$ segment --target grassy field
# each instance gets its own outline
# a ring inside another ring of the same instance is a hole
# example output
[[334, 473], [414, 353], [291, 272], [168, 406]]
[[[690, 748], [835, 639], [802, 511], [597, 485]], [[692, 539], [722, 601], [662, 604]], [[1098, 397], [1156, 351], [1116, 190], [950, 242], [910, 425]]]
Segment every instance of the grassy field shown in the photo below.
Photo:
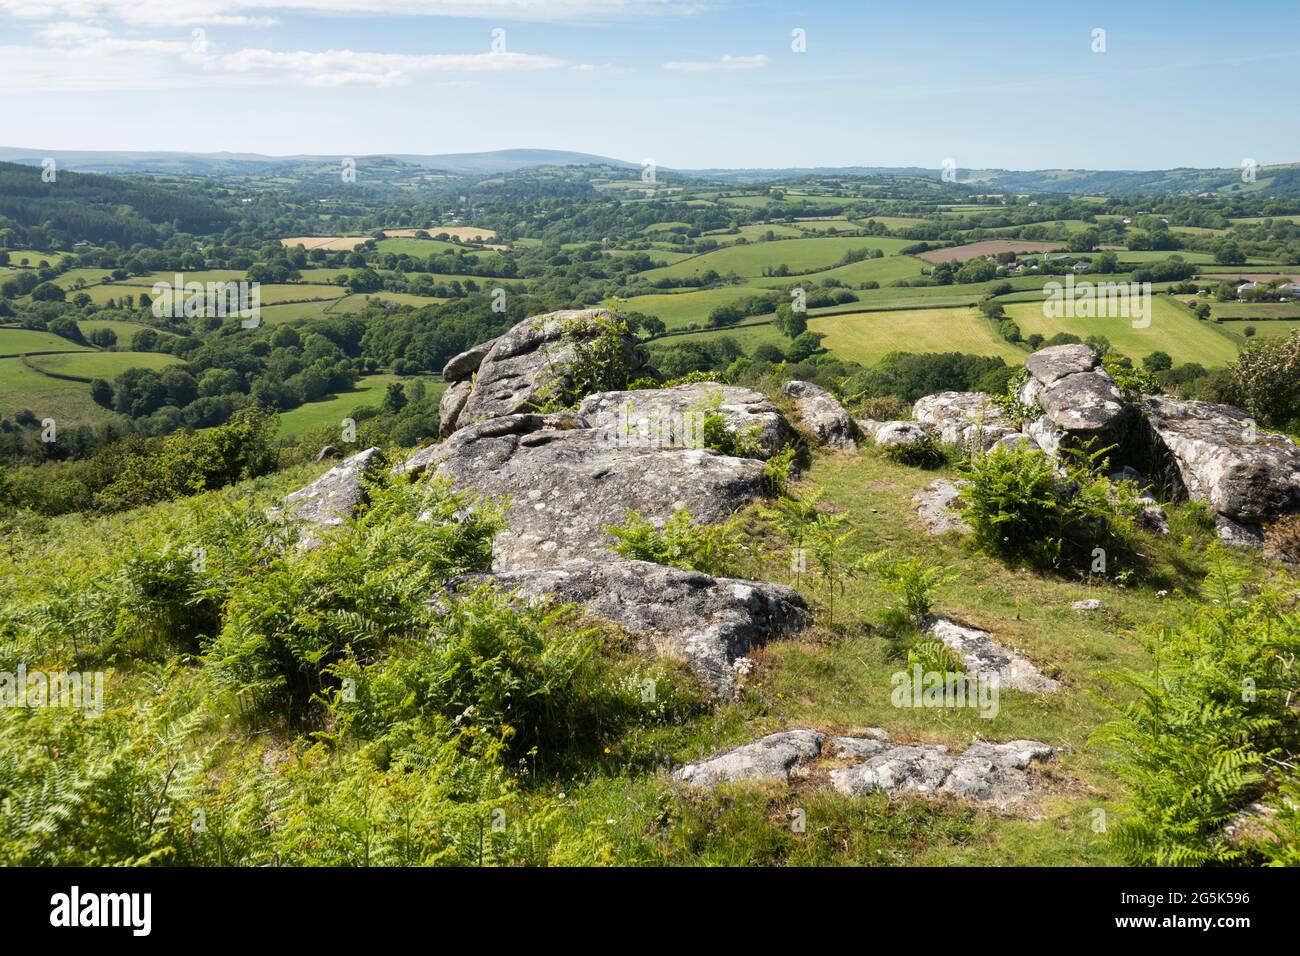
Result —
[[[11, 249], [3, 251], [8, 252], [11, 266], [37, 268], [43, 262], [53, 267], [60, 264], [67, 254], [63, 253], [25, 249]], [[4, 273], [0, 272], [0, 278]]]
[[[118, 346], [124, 346], [129, 344], [132, 337], [138, 332], [150, 327], [142, 323], [118, 320], [98, 319], [81, 319], [77, 321], [84, 335], [89, 336], [92, 331], [103, 329], [111, 329], [117, 336]], [[161, 336], [171, 335], [172, 333], [154, 329]]]
[[347, 290], [342, 287], [331, 285], [298, 283], [294, 284], [262, 284], [259, 289], [261, 301], [265, 306], [288, 302], [337, 299], [347, 294]]
[[[624, 300], [625, 309], [660, 318], [669, 329], [685, 328], [692, 322], [705, 326], [709, 314], [714, 308], [730, 304], [766, 291], [745, 286], [725, 286], [717, 289], [698, 290], [630, 297]], [[604, 304], [607, 308], [610, 304], [607, 300]]]
[[660, 269], [650, 270], [642, 274], [650, 281], [660, 278], [684, 278], [698, 276], [711, 269], [724, 276], [733, 273], [739, 276], [759, 277], [765, 269], [772, 269], [784, 264], [794, 273], [831, 268], [850, 250], [879, 249], [887, 254], [895, 252], [909, 244], [906, 240], [876, 237], [825, 237], [791, 239], [731, 246], [698, 256]]
[[41, 371], [62, 375], [89, 379], [96, 378], [112, 379], [129, 368], [145, 368], [158, 370], [181, 361], [178, 357], [166, 353], [144, 352], [94, 352], [75, 352], [32, 356], [29, 361]]
[[341, 427], [341, 421], [357, 409], [366, 406], [379, 406], [382, 402], [389, 383], [397, 381], [405, 383], [423, 380], [432, 396], [440, 396], [445, 387], [439, 378], [409, 376], [401, 377], [391, 374], [378, 374], [361, 378], [353, 390], [310, 403], [280, 414], [278, 434], [282, 440], [289, 440], [326, 427]]
[[1043, 304], [1031, 303], [1010, 304], [1006, 307], [1008, 314], [1018, 323], [1024, 336], [1037, 333], [1049, 338], [1060, 332], [1068, 332], [1083, 338], [1095, 335], [1105, 336], [1118, 351], [1137, 359], [1157, 350], [1166, 352], [1179, 364], [1194, 362], [1209, 367], [1229, 365], [1234, 361], [1238, 350], [1233, 340], [1211, 323], [1196, 319], [1181, 305], [1164, 296], [1153, 296], [1149, 326], [1134, 329], [1132, 319], [1123, 317], [1089, 318], [1051, 318], [1044, 316]]
[[1209, 302], [1212, 317], [1230, 319], [1259, 319], [1263, 320], [1282, 319], [1300, 319], [1300, 299], [1288, 303], [1270, 302], [1251, 303], [1247, 302]]
[[919, 278], [922, 273], [922, 263], [913, 257], [892, 255], [838, 266], [814, 273], [795, 277], [761, 277], [750, 279], [747, 284], [758, 287], [781, 288], [794, 284], [820, 282], [830, 278], [849, 286], [874, 281], [883, 286], [901, 279]]
[[53, 418], [59, 424], [92, 424], [103, 420], [108, 413], [91, 400], [89, 385], [51, 378], [25, 366], [19, 358], [0, 358], [0, 417], [12, 418], [17, 412], [26, 409], [32, 411], [38, 419]]
[[999, 337], [992, 323], [973, 308], [956, 308], [860, 313], [811, 318], [808, 328], [827, 335], [823, 345], [842, 358], [870, 366], [890, 352], [955, 352], [1002, 357], [1009, 363], [1022, 362], [1027, 353]]
[[473, 250], [453, 242], [431, 239], [394, 238], [378, 241], [377, 246], [380, 254], [408, 255], [414, 258], [424, 259], [431, 255], [437, 255], [450, 251], [464, 251], [469, 257], [477, 259], [495, 254], [489, 251]]
[[48, 332], [8, 327], [0, 329], [0, 357], [10, 357], [26, 353], [45, 352], [69, 352], [89, 350], [87, 346], [80, 345], [70, 340]]
[[341, 299], [330, 308], [330, 314], [351, 313], [362, 311], [371, 299], [396, 305], [404, 305], [419, 308], [429, 305], [439, 304], [448, 300], [442, 298], [422, 296], [405, 293], [379, 292], [367, 294], [351, 294]]

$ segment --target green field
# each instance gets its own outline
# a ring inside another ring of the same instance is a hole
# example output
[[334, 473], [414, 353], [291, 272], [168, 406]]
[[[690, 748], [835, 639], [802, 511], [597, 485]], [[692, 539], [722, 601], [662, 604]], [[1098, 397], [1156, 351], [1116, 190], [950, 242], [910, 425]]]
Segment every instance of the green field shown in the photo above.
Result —
[[919, 278], [922, 274], [922, 264], [920, 260], [907, 256], [888, 255], [882, 258], [864, 260], [806, 275], [791, 277], [760, 277], [749, 280], [749, 285], [768, 288], [782, 288], [791, 284], [820, 282], [826, 279], [834, 279], [851, 287], [869, 281], [875, 281], [884, 286], [901, 279]]
[[271, 305], [289, 302], [329, 300], [339, 298], [347, 294], [347, 290], [342, 287], [331, 285], [299, 283], [301, 284], [262, 284], [259, 288], [260, 301], [265, 305]]
[[[1289, 302], [1219, 302], [1209, 301], [1212, 317], [1233, 320], [1261, 319], [1266, 320], [1300, 318], [1300, 298]], [[1205, 297], [1201, 297], [1201, 301], [1207, 301]]]
[[444, 303], [446, 299], [404, 293], [378, 292], [366, 294], [351, 294], [340, 300], [330, 308], [330, 314], [353, 313], [363, 310], [370, 300], [374, 300], [392, 304], [409, 306], [417, 308]]
[[1010, 304], [1005, 309], [1016, 322], [1025, 336], [1037, 333], [1049, 338], [1060, 332], [1069, 332], [1082, 338], [1097, 335], [1106, 337], [1117, 350], [1136, 359], [1158, 350], [1166, 352], [1179, 364], [1196, 362], [1207, 367], [1226, 366], [1235, 360], [1238, 349], [1231, 337], [1225, 334], [1212, 323], [1196, 319], [1181, 305], [1164, 296], [1153, 296], [1149, 325], [1144, 328], [1133, 328], [1133, 319], [1122, 317], [1090, 318], [1050, 318], [1044, 315], [1043, 303]]
[[89, 351], [88, 347], [81, 345], [49, 332], [7, 327], [0, 329], [0, 357], [9, 357], [28, 353]]
[[[89, 336], [91, 332], [100, 329], [111, 329], [117, 336], [118, 346], [128, 346], [132, 337], [137, 333], [150, 327], [142, 323], [121, 320], [99, 319], [79, 319], [78, 324], [84, 335]], [[174, 334], [155, 329], [160, 336], [164, 336]]]
[[877, 237], [825, 237], [792, 239], [731, 246], [641, 274], [650, 282], [660, 278], [683, 278], [696, 277], [711, 269], [723, 276], [731, 274], [753, 277], [762, 276], [764, 269], [772, 269], [784, 264], [793, 272], [804, 272], [834, 267], [849, 250], [880, 249], [887, 254], [894, 253], [909, 244], [907, 240]]
[[999, 337], [993, 324], [974, 308], [953, 308], [861, 313], [812, 318], [809, 323], [810, 330], [827, 334], [823, 344], [841, 358], [870, 366], [891, 351], [921, 352], [954, 352], [1001, 357], [1011, 364], [1023, 361], [1027, 353]]
[[160, 369], [181, 362], [179, 358], [170, 354], [150, 352], [104, 352], [92, 351], [33, 356], [29, 361], [41, 371], [67, 376], [90, 379], [99, 378], [110, 380], [130, 368]]
[[411, 376], [400, 377], [392, 374], [378, 374], [361, 378], [353, 390], [310, 403], [280, 414], [278, 434], [282, 440], [288, 440], [327, 427], [341, 427], [341, 421], [358, 408], [366, 406], [378, 406], [382, 403], [388, 384], [395, 381], [407, 383], [422, 379], [433, 396], [440, 396], [445, 386], [437, 377]]
[[380, 254], [408, 255], [413, 258], [424, 259], [431, 255], [438, 255], [450, 251], [463, 251], [470, 257], [476, 259], [495, 255], [495, 251], [471, 249], [459, 244], [445, 240], [406, 238], [393, 238], [381, 240], [376, 244]]
[[38, 419], [53, 418], [59, 424], [91, 424], [105, 419], [107, 412], [90, 398], [89, 385], [49, 377], [27, 367], [17, 358], [0, 358], [0, 417], [12, 418], [19, 411], [26, 409], [34, 413]]
[[[53, 252], [24, 249], [7, 249], [10, 264], [15, 267], [25, 266], [31, 268], [37, 268], [43, 261], [52, 267], [59, 265], [66, 256], [66, 253]], [[4, 273], [0, 273], [1, 278]]]
[[[725, 286], [717, 289], [696, 290], [673, 293], [636, 296], [623, 300], [625, 309], [660, 318], [670, 330], [684, 328], [693, 322], [705, 326], [710, 312], [715, 308], [760, 294], [765, 290], [751, 288], [747, 286]], [[607, 308], [612, 304], [607, 301], [603, 303]]]
[[340, 299], [331, 299], [265, 306], [261, 306], [260, 313], [262, 322], [269, 325], [282, 324], [303, 319], [320, 318], [335, 311]]

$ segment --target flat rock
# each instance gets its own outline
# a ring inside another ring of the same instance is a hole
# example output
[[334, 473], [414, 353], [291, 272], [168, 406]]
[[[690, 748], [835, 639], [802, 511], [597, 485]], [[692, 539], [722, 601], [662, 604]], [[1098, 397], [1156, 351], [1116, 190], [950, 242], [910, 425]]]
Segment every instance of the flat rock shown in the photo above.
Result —
[[791, 730], [772, 734], [751, 743], [734, 748], [697, 763], [684, 766], [674, 774], [676, 778], [696, 787], [711, 789], [723, 783], [760, 780], [788, 781], [791, 771], [798, 765], [806, 763], [818, 757], [826, 734], [813, 730]]
[[892, 421], [880, 424], [873, 433], [875, 443], [879, 446], [888, 447], [900, 447], [919, 446], [931, 438], [928, 428], [917, 422], [905, 421]]
[[610, 443], [608, 433], [586, 427], [585, 419], [571, 415], [522, 414], [493, 419], [461, 429], [444, 442], [419, 451], [398, 468], [407, 472], [431, 471], [449, 480], [456, 489], [509, 500], [505, 517], [508, 527], [496, 538], [494, 571], [546, 567], [579, 558], [611, 558], [609, 526], [624, 524], [631, 509], [655, 524], [665, 523], [677, 509], [687, 508], [696, 523], [718, 523], [764, 494], [763, 465], [758, 460], [729, 457], [698, 449], [674, 451]]
[[943, 618], [933, 618], [928, 626], [927, 631], [947, 646], [962, 659], [967, 673], [984, 675], [997, 674], [999, 688], [1038, 693], [1051, 693], [1059, 689], [1059, 682], [1044, 675], [1033, 662], [1016, 652], [997, 643], [990, 633]]
[[377, 464], [380, 449], [371, 447], [342, 461], [314, 482], [286, 496], [278, 513], [290, 520], [304, 523], [297, 542], [300, 549], [309, 550], [322, 544], [326, 531], [342, 524], [354, 515], [366, 499], [364, 480]]
[[1000, 743], [974, 742], [962, 754], [953, 755], [945, 746], [933, 744], [909, 745], [892, 744], [884, 730], [872, 730], [862, 737], [831, 736], [816, 730], [798, 729], [778, 732], [686, 766], [675, 772], [674, 777], [694, 787], [711, 790], [721, 784], [742, 781], [789, 782], [793, 776], [808, 776], [821, 759], [860, 760], [849, 767], [832, 767], [826, 776], [830, 785], [846, 795], [859, 796], [876, 792], [921, 794], [926, 796], [964, 799], [1006, 809], [1025, 799], [1032, 791], [1031, 766], [1051, 759], [1056, 750], [1048, 745], [1031, 739]]
[[766, 460], [795, 439], [794, 431], [776, 406], [757, 390], [708, 382], [698, 382], [666, 388], [595, 393], [582, 401], [577, 413], [594, 428], [609, 430], [619, 442], [657, 447], [703, 447], [703, 417], [712, 411], [722, 417], [726, 431], [736, 435], [752, 435], [756, 438], [760, 457]]
[[1103, 600], [1095, 599], [1085, 599], [1071, 602], [1070, 607], [1074, 610], [1081, 613], [1087, 613], [1102, 610], [1105, 606]]
[[1016, 432], [1014, 424], [1008, 421], [1001, 407], [984, 393], [948, 391], [925, 396], [913, 404], [913, 418], [934, 431], [942, 442], [980, 452], [988, 451], [999, 439]]
[[917, 512], [929, 534], [939, 535], [952, 531], [963, 533], [970, 533], [971, 529], [961, 516], [960, 512], [954, 504], [962, 491], [957, 484], [947, 479], [937, 479], [915, 495], [913, 499], [917, 506]]
[[599, 561], [576, 561], [555, 567], [464, 576], [451, 585], [453, 590], [488, 582], [533, 601], [553, 598], [582, 605], [591, 615], [616, 624], [643, 640], [659, 654], [682, 659], [722, 697], [731, 693], [734, 677], [731, 662], [769, 641], [796, 633], [812, 623], [803, 600], [795, 590], [784, 585], [714, 577], [701, 573], [641, 561], [615, 559]]
[[820, 443], [839, 450], [852, 452], [857, 450], [853, 421], [844, 407], [831, 393], [812, 383], [797, 380], [784, 383], [781, 390], [783, 394], [793, 399], [803, 424], [812, 431]]
[[[602, 309], [558, 311], [525, 319], [492, 342], [480, 361], [472, 389], [457, 419], [457, 428], [496, 418], [534, 410], [557, 398], [573, 384], [574, 363], [578, 355], [577, 340], [597, 334], [599, 320], [618, 318], [612, 313]], [[623, 367], [629, 378], [635, 378], [650, 372], [647, 355], [630, 333], [619, 336]], [[468, 365], [472, 360], [467, 358], [461, 365]]]
[[1282, 515], [1300, 511], [1300, 448], [1283, 435], [1257, 431], [1249, 414], [1233, 406], [1197, 401], [1180, 401], [1164, 396], [1146, 396], [1141, 404], [1156, 458], [1163, 466], [1165, 480], [1181, 494], [1206, 503], [1219, 519], [1220, 536], [1227, 541], [1253, 547], [1263, 539], [1259, 527]]
[[971, 744], [962, 754], [953, 755], [942, 745], [898, 746], [887, 748], [858, 766], [829, 771], [831, 783], [839, 792], [855, 796], [880, 791], [891, 793], [911, 792], [929, 796], [962, 798], [1005, 808], [1022, 800], [1032, 790], [1029, 769], [1032, 764], [1050, 759], [1055, 752], [1052, 747], [1037, 741], [1017, 740], [999, 744], [980, 742]]

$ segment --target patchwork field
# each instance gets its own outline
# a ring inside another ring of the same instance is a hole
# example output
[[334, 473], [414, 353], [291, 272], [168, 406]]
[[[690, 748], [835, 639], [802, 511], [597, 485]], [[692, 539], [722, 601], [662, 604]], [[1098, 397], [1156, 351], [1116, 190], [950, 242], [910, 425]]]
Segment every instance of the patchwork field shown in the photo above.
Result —
[[1152, 315], [1146, 328], [1133, 328], [1133, 319], [1122, 317], [1088, 318], [1052, 318], [1045, 316], [1042, 303], [1024, 303], [1007, 305], [1007, 313], [1020, 326], [1023, 336], [1038, 333], [1048, 338], [1062, 331], [1084, 338], [1097, 335], [1106, 337], [1115, 349], [1137, 360], [1154, 351], [1165, 351], [1177, 364], [1198, 363], [1208, 368], [1229, 365], [1235, 360], [1238, 349], [1234, 341], [1213, 323], [1196, 319], [1181, 305], [1164, 296], [1155, 296], [1152, 300]]
[[181, 361], [178, 357], [164, 353], [142, 352], [111, 352], [89, 351], [30, 356], [29, 363], [42, 372], [88, 380], [95, 378], [111, 380], [129, 368], [147, 368], [156, 370]]
[[429, 393], [438, 398], [446, 387], [439, 378], [410, 376], [401, 377], [391, 374], [378, 374], [361, 378], [353, 390], [328, 397], [319, 401], [305, 404], [279, 415], [278, 435], [283, 440], [290, 440], [327, 427], [340, 428], [342, 420], [361, 407], [378, 406], [382, 403], [389, 383], [397, 381], [408, 383], [423, 379]]
[[0, 328], [0, 357], [10, 357], [27, 353], [89, 351], [87, 346], [80, 345], [70, 340], [48, 332], [16, 328]]
[[877, 237], [825, 237], [781, 240], [730, 246], [642, 274], [649, 282], [661, 278], [686, 278], [699, 276], [710, 270], [724, 276], [734, 273], [739, 276], [758, 277], [768, 270], [784, 265], [792, 272], [801, 273], [827, 269], [837, 265], [847, 251], [881, 249], [887, 256], [910, 244], [906, 240]]
[[973, 308], [952, 308], [860, 313], [810, 318], [809, 329], [827, 335], [823, 345], [842, 358], [870, 366], [890, 352], [957, 352], [1001, 357], [1009, 363], [1023, 362], [1027, 352], [998, 337], [994, 324]]
[[985, 240], [980, 242], [918, 253], [916, 257], [931, 263], [948, 261], [961, 262], [980, 257], [1005, 253], [1038, 253], [1056, 251], [1066, 247], [1062, 242], [1041, 242], [1014, 240]]
[[280, 239], [281, 244], [286, 247], [301, 246], [308, 250], [321, 249], [327, 251], [351, 251], [372, 237], [366, 236], [342, 237], [336, 236], [328, 237], [297, 236]]
[[18, 411], [29, 410], [39, 419], [52, 418], [59, 424], [91, 424], [102, 421], [108, 413], [90, 398], [90, 389], [86, 384], [52, 378], [25, 366], [20, 358], [0, 358], [0, 417], [12, 418]]

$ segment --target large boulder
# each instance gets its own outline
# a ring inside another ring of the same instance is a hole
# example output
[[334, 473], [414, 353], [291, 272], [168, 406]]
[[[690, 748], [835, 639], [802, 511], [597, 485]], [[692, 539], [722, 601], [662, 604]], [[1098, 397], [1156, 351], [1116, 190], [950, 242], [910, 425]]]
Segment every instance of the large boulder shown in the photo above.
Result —
[[729, 695], [734, 681], [733, 661], [768, 641], [803, 630], [812, 621], [798, 592], [784, 585], [712, 577], [704, 573], [634, 560], [611, 559], [594, 561], [581, 560], [547, 568], [465, 576], [453, 585], [457, 589], [487, 581], [532, 600], [554, 598], [582, 605], [593, 616], [612, 622], [642, 639], [659, 654], [683, 659], [718, 695]]
[[1017, 432], [1015, 425], [1008, 421], [1001, 407], [984, 393], [947, 391], [923, 397], [914, 404], [913, 417], [936, 434], [941, 441], [977, 452], [987, 451], [1002, 438]]
[[302, 523], [297, 545], [304, 550], [313, 549], [321, 544], [329, 530], [339, 526], [354, 515], [366, 500], [365, 479], [377, 466], [380, 459], [379, 449], [371, 447], [342, 461], [314, 482], [286, 496], [277, 514], [290, 520]]
[[449, 385], [444, 392], [440, 400], [439, 411], [439, 437], [446, 438], [456, 430], [458, 420], [472, 390], [472, 383], [468, 381], [459, 381]]
[[1062, 446], [1081, 448], [1094, 440], [1098, 449], [1113, 444], [1119, 437], [1120, 424], [1125, 412], [1124, 398], [1092, 349], [1082, 343], [1041, 349], [1028, 357], [1024, 363], [1029, 375], [1019, 393], [1019, 400], [1029, 406], [1037, 406], [1043, 410], [1043, 416], [1028, 426], [1027, 433], [1045, 450], [1054, 455]]
[[1232, 406], [1199, 401], [1180, 401], [1164, 396], [1145, 396], [1141, 406], [1148, 430], [1155, 462], [1162, 468], [1162, 480], [1177, 493], [1206, 503], [1219, 521], [1221, 536], [1232, 543], [1257, 544], [1261, 541], [1260, 527], [1283, 515], [1300, 511], [1300, 449], [1284, 435], [1259, 432], [1247, 412]]
[[483, 361], [498, 340], [494, 338], [478, 344], [450, 359], [444, 366], [442, 373], [443, 381], [450, 383], [468, 381], [477, 373]]
[[[453, 426], [458, 428], [495, 418], [531, 411], [563, 398], [576, 384], [574, 380], [580, 356], [579, 343], [602, 334], [603, 324], [617, 319], [616, 314], [603, 310], [560, 310], [526, 319], [492, 342], [478, 364], [472, 388]], [[615, 358], [629, 380], [653, 373], [647, 355], [631, 334], [619, 334], [617, 348], [622, 353]], [[463, 375], [473, 363], [473, 350], [452, 360], [453, 374]]]
[[703, 449], [671, 450], [613, 443], [605, 431], [588, 428], [585, 420], [572, 415], [521, 414], [497, 418], [459, 430], [443, 443], [421, 450], [397, 468], [407, 472], [431, 470], [458, 489], [509, 500], [505, 518], [508, 526], [496, 539], [494, 569], [503, 570], [544, 567], [579, 558], [608, 558], [613, 539], [606, 528], [622, 523], [633, 508], [652, 523], [665, 523], [674, 512], [685, 507], [700, 524], [724, 521], [738, 508], [761, 497], [764, 491], [763, 464], [756, 460], [723, 456]]
[[794, 432], [777, 407], [761, 393], [752, 389], [711, 382], [698, 382], [661, 389], [601, 392], [589, 396], [579, 405], [578, 414], [594, 428], [610, 431], [620, 443], [643, 444], [656, 447], [703, 447], [704, 415], [713, 411], [721, 417], [726, 431], [739, 436], [754, 435], [758, 456], [766, 460], [794, 440]]
[[781, 393], [793, 399], [803, 424], [816, 436], [819, 443], [839, 450], [852, 452], [857, 450], [854, 423], [843, 405], [832, 395], [824, 389], [812, 383], [797, 380], [787, 382], [782, 386]]

